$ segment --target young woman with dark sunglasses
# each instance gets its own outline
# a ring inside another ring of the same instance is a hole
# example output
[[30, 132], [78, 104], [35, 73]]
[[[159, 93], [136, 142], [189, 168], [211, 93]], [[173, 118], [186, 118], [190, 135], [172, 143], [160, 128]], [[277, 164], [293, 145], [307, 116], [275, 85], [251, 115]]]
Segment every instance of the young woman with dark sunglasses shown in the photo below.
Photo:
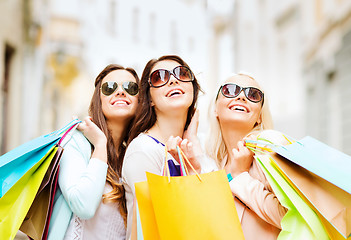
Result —
[[56, 199], [50, 224], [48, 239], [125, 239], [126, 229], [126, 217], [125, 192], [120, 180], [122, 163], [125, 151], [127, 138], [138, 103], [139, 79], [133, 68], [125, 68], [119, 65], [111, 64], [106, 67], [97, 77], [95, 81], [95, 88], [89, 110], [90, 117], [84, 119], [73, 133], [71, 138], [65, 147], [60, 165], [59, 180], [59, 188], [55, 197]]
[[215, 99], [210, 107], [209, 116], [211, 122], [210, 133], [207, 143], [207, 153], [211, 158], [215, 159], [220, 169], [224, 168], [229, 175], [230, 185], [232, 192], [235, 197], [235, 203], [244, 234], [246, 240], [263, 239], [267, 240], [272, 239], [276, 239], [281, 229], [280, 222], [286, 212], [286, 210], [277, 199], [263, 173], [254, 159], [254, 155], [249, 149], [245, 147], [244, 139], [255, 136], [263, 130], [272, 128], [272, 122], [270, 113], [268, 109], [267, 103], [264, 99], [264, 95], [257, 82], [251, 76], [244, 74], [238, 74], [228, 78], [218, 91]]
[[[135, 197], [135, 190], [134, 183], [146, 180], [146, 172], [161, 174], [165, 154], [164, 152], [165, 146], [178, 144], [190, 158], [190, 159], [197, 170], [204, 169], [200, 164], [198, 157], [195, 153], [195, 145], [199, 146], [195, 139], [191, 138], [196, 127], [196, 119], [192, 120], [198, 95], [200, 88], [196, 78], [186, 63], [180, 57], [172, 55], [168, 55], [159, 58], [150, 60], [146, 65], [141, 78], [140, 104], [138, 106], [135, 120], [133, 124], [129, 140], [130, 141], [125, 156], [122, 169], [122, 176], [126, 193], [126, 197], [128, 213], [127, 236], [129, 239], [131, 232], [133, 206], [133, 200]], [[169, 155], [171, 165], [178, 165], [177, 161]]]

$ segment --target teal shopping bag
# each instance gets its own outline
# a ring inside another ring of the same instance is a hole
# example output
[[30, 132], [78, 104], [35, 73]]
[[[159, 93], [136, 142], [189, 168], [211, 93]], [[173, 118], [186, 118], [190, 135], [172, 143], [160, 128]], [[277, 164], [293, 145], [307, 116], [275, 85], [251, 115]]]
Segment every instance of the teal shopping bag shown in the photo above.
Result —
[[313, 138], [308, 136], [299, 141], [292, 140], [288, 138], [283, 134], [275, 131], [265, 131], [255, 140], [246, 140], [246, 146], [255, 152], [267, 155], [267, 152], [275, 152], [279, 155], [269, 154], [270, 163], [274, 165], [275, 170], [279, 172], [302, 199], [315, 211], [329, 235], [331, 239], [351, 239], [350, 231], [351, 227], [350, 210], [351, 204], [349, 200], [351, 196], [350, 191], [351, 179], [348, 174], [351, 170], [351, 157]]
[[59, 130], [53, 132], [49, 134], [41, 136], [24, 144], [1, 156], [0, 157], [0, 198], [4, 196], [11, 187], [28, 171], [46, 155], [61, 138], [64, 133], [73, 126], [80, 122], [77, 118], [68, 124], [64, 127]]
[[309, 136], [303, 137], [303, 139], [288, 145], [280, 146], [272, 145], [272, 150], [289, 160], [333, 184], [338, 187], [351, 194], [351, 157]]

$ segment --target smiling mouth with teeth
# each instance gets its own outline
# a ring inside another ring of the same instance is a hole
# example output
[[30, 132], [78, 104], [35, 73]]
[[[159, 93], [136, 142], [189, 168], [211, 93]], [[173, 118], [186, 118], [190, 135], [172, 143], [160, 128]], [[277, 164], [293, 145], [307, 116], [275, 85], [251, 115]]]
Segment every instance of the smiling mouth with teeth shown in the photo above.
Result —
[[112, 104], [113, 106], [118, 105], [130, 105], [125, 101], [116, 101]]
[[231, 106], [231, 110], [239, 111], [246, 112], [247, 112], [246, 108], [245, 108], [241, 106], [233, 106], [232, 108]]
[[168, 97], [172, 97], [173, 96], [182, 94], [183, 93], [179, 90], [173, 90], [175, 91], [171, 91], [168, 95]]

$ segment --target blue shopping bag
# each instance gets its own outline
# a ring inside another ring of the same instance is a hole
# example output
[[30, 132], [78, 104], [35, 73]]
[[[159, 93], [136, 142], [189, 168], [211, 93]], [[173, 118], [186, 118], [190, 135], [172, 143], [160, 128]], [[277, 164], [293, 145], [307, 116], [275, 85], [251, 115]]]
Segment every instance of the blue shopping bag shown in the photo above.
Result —
[[[351, 171], [351, 157], [309, 136], [306, 137], [299, 141], [290, 141], [284, 134], [277, 132], [270, 132], [266, 131], [256, 140], [246, 140], [246, 146], [256, 153], [261, 153], [262, 156], [269, 157], [276, 170], [288, 181], [290, 185], [296, 192], [317, 214], [332, 240], [342, 239], [351, 239], [351, 220], [350, 216], [351, 204], [350, 200], [351, 194], [351, 178], [349, 174]], [[276, 152], [278, 155], [273, 154], [267, 155], [267, 152]], [[285, 138], [285, 141], [278, 140], [279, 136]], [[272, 141], [276, 142], [277, 139], [280, 144], [274, 144]], [[284, 141], [286, 145], [281, 145]], [[277, 180], [277, 176], [273, 179]]]
[[273, 145], [272, 150], [284, 157], [333, 184], [338, 187], [351, 194], [351, 157], [309, 136], [303, 137], [303, 139], [288, 145], [280, 146]]
[[25, 143], [1, 156], [0, 157], [0, 198], [4, 196], [7, 192], [21, 177], [47, 154], [59, 141], [64, 133], [72, 127], [76, 125], [81, 120], [75, 119], [65, 126], [59, 130], [53, 132], [49, 134], [41, 136], [35, 139]]

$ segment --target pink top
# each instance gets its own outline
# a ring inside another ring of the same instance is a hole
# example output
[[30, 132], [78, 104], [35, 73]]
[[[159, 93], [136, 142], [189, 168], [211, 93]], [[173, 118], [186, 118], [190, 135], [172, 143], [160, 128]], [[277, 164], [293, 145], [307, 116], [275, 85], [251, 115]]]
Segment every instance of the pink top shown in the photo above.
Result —
[[[245, 238], [247, 240], [266, 239], [264, 240], [277, 239], [281, 229], [280, 223], [287, 210], [280, 203], [269, 184], [263, 172], [260, 168], [255, 159], [249, 171], [242, 173], [233, 179], [230, 183], [230, 187], [235, 198], [235, 204], [242, 227]], [[223, 161], [223, 166], [225, 166], [227, 160]]]

